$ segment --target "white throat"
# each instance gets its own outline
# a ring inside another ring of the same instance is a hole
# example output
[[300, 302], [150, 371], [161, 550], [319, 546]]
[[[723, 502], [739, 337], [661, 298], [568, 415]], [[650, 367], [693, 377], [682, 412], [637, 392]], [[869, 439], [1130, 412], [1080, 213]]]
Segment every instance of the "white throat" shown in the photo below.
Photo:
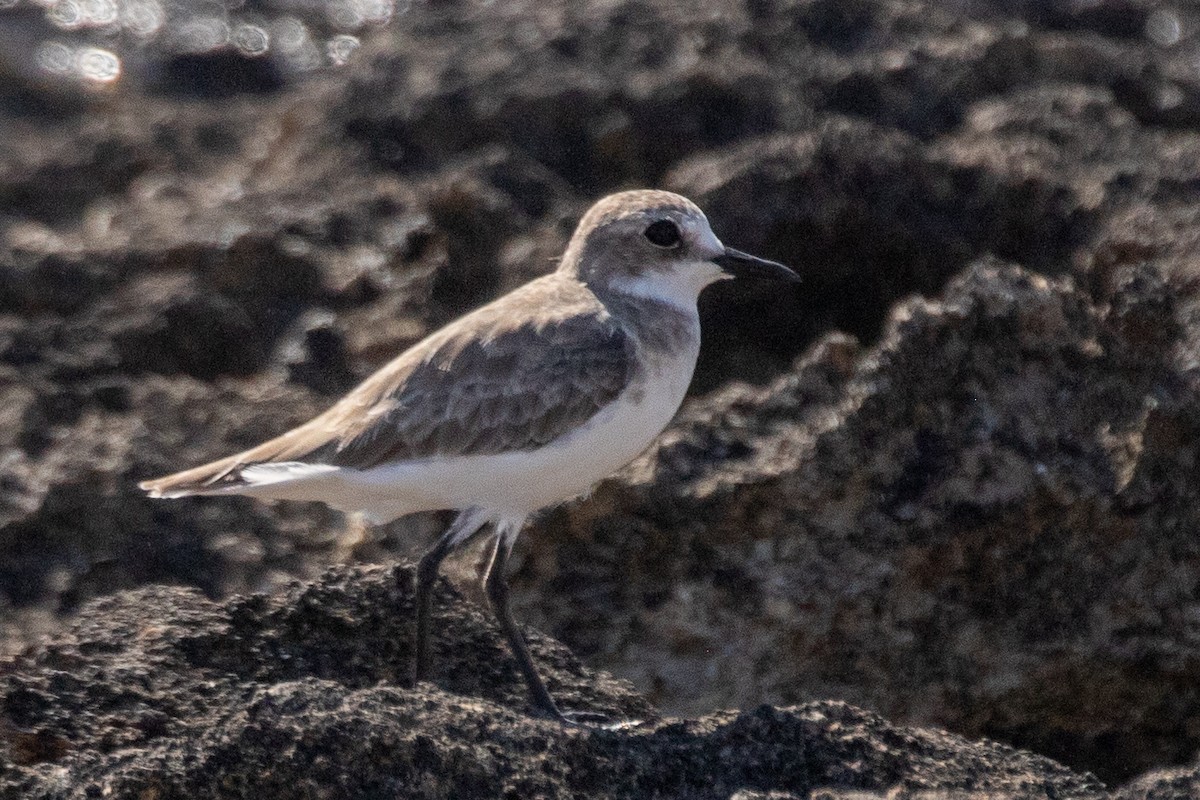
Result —
[[714, 263], [707, 261], [681, 263], [672, 271], [649, 271], [636, 276], [619, 278], [612, 282], [611, 287], [615, 292], [628, 296], [649, 299], [667, 304], [686, 312], [695, 313], [699, 294], [707, 286], [716, 281], [729, 277]]

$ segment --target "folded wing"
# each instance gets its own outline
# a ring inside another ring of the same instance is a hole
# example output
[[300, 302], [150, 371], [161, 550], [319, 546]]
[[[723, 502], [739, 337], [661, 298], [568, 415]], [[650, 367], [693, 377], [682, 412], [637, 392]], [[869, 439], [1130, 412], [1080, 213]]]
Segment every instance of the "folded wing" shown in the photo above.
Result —
[[[364, 470], [389, 462], [437, 457], [479, 455], [540, 448], [583, 423], [620, 394], [633, 376], [633, 340], [600, 308], [534, 319], [513, 328], [500, 313], [474, 320], [479, 324], [454, 326], [434, 335], [386, 366], [325, 413], [295, 429], [243, 453], [179, 473], [139, 484], [154, 496], [178, 496], [197, 493], [232, 492], [254, 480], [256, 465], [285, 464], [293, 465]], [[257, 474], [286, 476], [287, 470], [257, 470]]]

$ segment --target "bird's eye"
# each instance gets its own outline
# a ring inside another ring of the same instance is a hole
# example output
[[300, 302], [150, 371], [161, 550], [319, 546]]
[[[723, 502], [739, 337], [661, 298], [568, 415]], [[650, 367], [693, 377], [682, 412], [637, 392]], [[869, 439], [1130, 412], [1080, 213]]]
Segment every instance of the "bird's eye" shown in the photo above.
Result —
[[669, 220], [659, 220], [649, 225], [644, 232], [645, 237], [654, 245], [664, 248], [672, 248], [678, 246], [681, 242], [680, 232], [676, 224]]

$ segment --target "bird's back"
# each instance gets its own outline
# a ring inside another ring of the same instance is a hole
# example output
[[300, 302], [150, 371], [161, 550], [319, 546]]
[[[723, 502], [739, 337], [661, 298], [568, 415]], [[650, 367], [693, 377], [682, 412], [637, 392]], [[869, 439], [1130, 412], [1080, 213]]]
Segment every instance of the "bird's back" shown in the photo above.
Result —
[[[531, 282], [439, 330], [388, 363], [327, 411], [299, 427], [239, 454], [140, 484], [153, 495], [166, 497], [202, 493], [235, 493], [269, 477], [274, 482], [306, 475], [305, 467], [369, 470], [387, 463], [446, 457], [527, 451], [545, 445], [586, 420], [619, 395], [632, 378], [635, 342], [598, 299], [576, 280], [557, 272]], [[286, 469], [256, 469], [274, 464], [288, 465]]]

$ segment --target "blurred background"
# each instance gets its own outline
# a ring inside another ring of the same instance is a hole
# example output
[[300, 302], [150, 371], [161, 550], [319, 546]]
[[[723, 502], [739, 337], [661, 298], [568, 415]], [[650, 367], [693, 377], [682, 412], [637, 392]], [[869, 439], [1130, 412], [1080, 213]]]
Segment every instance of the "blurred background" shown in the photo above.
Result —
[[551, 2], [515, 0], [0, 0], [0, 653], [11, 657], [55, 630], [87, 599], [149, 582], [192, 585], [212, 597], [273, 589], [340, 561], [384, 562], [411, 555], [446, 521], [436, 514], [367, 530], [322, 507], [231, 499], [149, 502], [135, 481], [227, 454], [301, 423], [432, 328], [552, 268], [580, 213], [605, 192], [663, 186], [696, 199], [729, 244], [796, 266], [801, 287], [719, 284], [702, 297], [703, 348], [690, 399], [677, 423], [648, 454], [594, 494], [541, 517], [521, 543], [515, 578], [526, 618], [569, 644], [590, 663], [631, 680], [667, 713], [839, 697], [902, 720], [1002, 739], [1118, 781], [1156, 765], [1188, 762], [1200, 746], [1200, 312], [1200, 6], [1147, 0], [776, 0]]

